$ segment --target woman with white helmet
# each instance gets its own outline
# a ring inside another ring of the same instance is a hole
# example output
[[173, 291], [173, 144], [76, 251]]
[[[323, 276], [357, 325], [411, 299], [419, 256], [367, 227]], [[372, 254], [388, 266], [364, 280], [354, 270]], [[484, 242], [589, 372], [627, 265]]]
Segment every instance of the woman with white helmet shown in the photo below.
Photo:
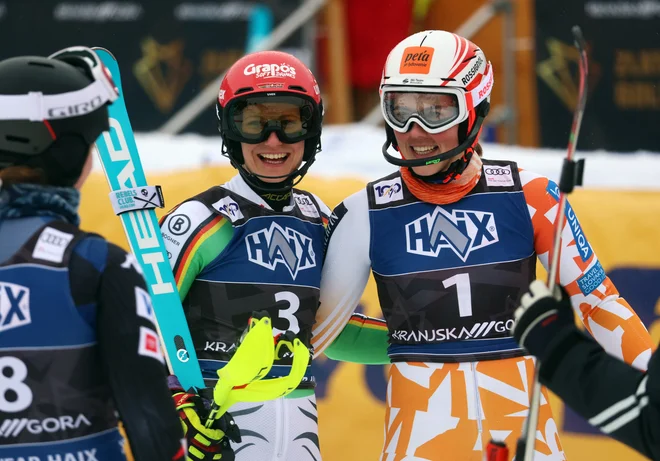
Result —
[[[443, 31], [424, 31], [406, 38], [391, 51], [385, 64], [380, 91], [387, 138], [383, 151], [386, 160], [401, 169], [370, 184], [338, 205], [331, 216], [321, 288], [321, 303], [312, 339], [316, 355], [324, 351], [330, 358], [366, 363], [393, 362], [389, 370], [383, 460], [481, 460], [485, 446], [491, 438], [513, 445], [520, 434], [527, 411], [534, 367], [533, 360], [512, 338], [513, 313], [519, 299], [535, 277], [537, 259], [547, 268], [558, 198], [556, 184], [545, 177], [520, 169], [515, 162], [482, 159], [479, 135], [489, 110], [494, 71], [481, 49], [461, 36]], [[651, 338], [638, 317], [609, 280], [585, 236], [571, 207], [567, 207], [558, 279], [570, 295], [573, 308], [595, 339], [610, 353], [641, 369], [646, 366], [652, 347]], [[565, 459], [545, 391], [540, 410], [536, 452], [548, 459]], [[353, 314], [371, 271], [375, 277], [384, 323]], [[397, 157], [388, 151], [390, 145], [400, 153]]]

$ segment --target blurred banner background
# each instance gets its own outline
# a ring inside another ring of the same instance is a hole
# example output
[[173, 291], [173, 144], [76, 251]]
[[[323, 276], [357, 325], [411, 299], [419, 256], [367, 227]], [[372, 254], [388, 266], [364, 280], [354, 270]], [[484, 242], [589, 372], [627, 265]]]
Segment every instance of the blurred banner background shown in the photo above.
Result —
[[[571, 40], [570, 27], [579, 23], [589, 44], [590, 64], [589, 97], [577, 154], [587, 157], [585, 189], [570, 197], [584, 229], [610, 277], [650, 329], [656, 343], [660, 338], [660, 151], [660, 0], [297, 0], [213, 1], [135, 0], [122, 1], [0, 0], [0, 59], [23, 54], [46, 55], [69, 45], [103, 46], [114, 52], [120, 64], [126, 102], [150, 184], [162, 184], [169, 207], [235, 174], [221, 158], [213, 105], [222, 72], [248, 50], [277, 48], [295, 54], [310, 66], [319, 79], [326, 110], [323, 150], [302, 186], [317, 194], [331, 207], [372, 179], [392, 170], [379, 153], [384, 137], [378, 105], [378, 86], [385, 57], [391, 48], [408, 34], [425, 29], [446, 29], [465, 36], [481, 46], [496, 70], [491, 112], [484, 130], [485, 157], [513, 158], [523, 167], [553, 177], [560, 169], [577, 95], [577, 55]], [[321, 441], [324, 461], [376, 460], [382, 447], [385, 386], [383, 366], [366, 367], [320, 359], [315, 366], [319, 382]], [[602, 436], [554, 399], [553, 405], [567, 459], [634, 460], [643, 458]], [[85, 230], [99, 232], [126, 248], [124, 235], [107, 199], [106, 180], [97, 172], [85, 186], [81, 213]], [[381, 316], [372, 280], [360, 306], [367, 314]]]
[[658, 150], [659, 139], [656, 128], [660, 122], [660, 36], [657, 31], [660, 24], [660, 2], [626, 2], [559, 0], [548, 1], [536, 0], [536, 69], [538, 86], [540, 145], [548, 147], [564, 147], [571, 120], [568, 114], [573, 111], [577, 97], [577, 85], [573, 84], [572, 71], [577, 68], [578, 54], [571, 42], [571, 26], [576, 23], [581, 25], [584, 35], [588, 37], [590, 61], [589, 100], [580, 137], [580, 147], [584, 149], [604, 149], [616, 151], [633, 151], [639, 149]]
[[590, 46], [590, 94], [579, 148], [615, 151], [660, 150], [656, 127], [660, 125], [660, 34], [660, 1], [586, 0], [331, 0], [188, 1], [174, 0], [109, 1], [1, 0], [0, 9], [0, 59], [19, 54], [46, 54], [72, 44], [106, 47], [116, 55], [122, 69], [127, 104], [136, 131], [193, 132], [208, 135], [217, 134], [211, 96], [175, 126], [163, 126], [206, 87], [247, 50], [255, 49], [263, 37], [269, 46], [291, 52], [307, 63], [318, 76], [326, 105], [327, 123], [348, 123], [363, 120], [374, 125], [380, 123], [377, 90], [385, 57], [392, 46], [409, 34], [423, 29], [446, 29], [466, 36], [482, 47], [495, 69], [495, 84], [485, 140], [528, 146], [565, 147], [577, 90], [577, 54], [571, 42], [570, 27], [579, 23]]

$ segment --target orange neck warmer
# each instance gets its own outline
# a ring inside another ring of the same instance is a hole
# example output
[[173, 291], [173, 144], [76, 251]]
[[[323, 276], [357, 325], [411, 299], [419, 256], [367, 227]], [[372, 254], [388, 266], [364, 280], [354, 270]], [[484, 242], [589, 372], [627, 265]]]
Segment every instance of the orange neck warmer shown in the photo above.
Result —
[[425, 202], [438, 205], [444, 205], [457, 202], [461, 199], [476, 186], [481, 176], [482, 164], [481, 158], [475, 152], [472, 156], [468, 165], [460, 176], [448, 183], [444, 184], [435, 184], [421, 180], [412, 175], [411, 171], [406, 167], [401, 167], [400, 171], [403, 179], [410, 192], [418, 199]]

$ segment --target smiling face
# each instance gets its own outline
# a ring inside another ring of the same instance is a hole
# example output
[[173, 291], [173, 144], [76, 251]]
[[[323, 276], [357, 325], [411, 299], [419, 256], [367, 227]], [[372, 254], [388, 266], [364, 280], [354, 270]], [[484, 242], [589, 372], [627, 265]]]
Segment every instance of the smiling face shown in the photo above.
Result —
[[[390, 123], [402, 128], [410, 121], [410, 128], [405, 134], [395, 130], [394, 133], [402, 156], [407, 160], [430, 158], [451, 150], [458, 146], [458, 133], [459, 125], [455, 124], [444, 131], [434, 134], [428, 132], [416, 121], [417, 117], [430, 127], [440, 127], [456, 122], [459, 116], [458, 100], [454, 94], [413, 92], [390, 92], [385, 94], [385, 103], [386, 116]], [[456, 159], [452, 158], [435, 164], [413, 167], [413, 171], [420, 176], [429, 176], [444, 170]], [[454, 157], [460, 157], [460, 153]]]
[[[273, 183], [280, 182], [299, 167], [302, 162], [304, 152], [305, 140], [294, 143], [282, 143], [275, 132], [271, 132], [266, 140], [257, 144], [241, 143], [245, 168], [250, 172], [260, 177], [261, 181]], [[252, 133], [257, 134], [261, 132], [268, 121], [277, 121], [285, 133], [296, 133], [301, 130], [302, 124], [299, 107], [290, 103], [270, 103], [249, 105], [242, 110], [241, 132], [248, 134]]]
[[[458, 146], [458, 132], [459, 126], [456, 125], [443, 132], [436, 134], [431, 134], [427, 132], [417, 123], [413, 123], [411, 129], [405, 133], [394, 132], [401, 154], [407, 160], [429, 158], [443, 152], [447, 152]], [[459, 152], [457, 155], [449, 159], [430, 165], [412, 167], [413, 171], [420, 176], [430, 176], [447, 169], [449, 165], [463, 154]]]

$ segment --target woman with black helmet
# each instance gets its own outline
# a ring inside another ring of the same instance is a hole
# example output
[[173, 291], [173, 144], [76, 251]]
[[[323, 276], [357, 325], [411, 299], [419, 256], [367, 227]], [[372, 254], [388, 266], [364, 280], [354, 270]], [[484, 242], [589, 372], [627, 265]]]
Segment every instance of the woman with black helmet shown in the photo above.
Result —
[[[373, 353], [361, 356], [392, 365], [389, 371], [383, 460], [482, 460], [485, 445], [493, 438], [514, 446], [527, 414], [534, 364], [512, 338], [513, 313], [519, 299], [535, 276], [537, 259], [547, 268], [557, 207], [557, 186], [546, 178], [518, 168], [515, 162], [482, 159], [479, 135], [489, 110], [494, 71], [481, 49], [461, 36], [443, 31], [424, 31], [406, 38], [392, 49], [385, 64], [380, 90], [382, 111], [386, 122], [387, 141], [382, 150], [387, 160], [401, 170], [371, 183], [336, 207], [331, 218], [321, 288], [321, 302], [314, 331], [315, 354], [324, 351], [333, 359], [358, 361], [355, 342], [369, 335]], [[608, 279], [569, 205], [563, 236], [558, 279], [571, 294], [572, 306], [594, 337], [611, 353], [636, 366], [645, 367], [652, 348], [651, 338], [638, 317]], [[545, 392], [540, 409], [536, 454], [545, 459], [565, 459]], [[371, 270], [374, 276], [385, 321], [380, 324], [351, 314], [359, 301]], [[398, 151], [399, 157], [388, 152], [390, 145]]]
[[0, 410], [0, 459], [44, 460], [48, 459], [127, 460], [117, 418], [122, 422], [136, 461], [184, 459], [181, 428], [166, 383], [166, 376], [147, 288], [138, 264], [131, 255], [97, 235], [79, 230], [79, 190], [92, 168], [91, 147], [99, 135], [109, 128], [107, 105], [118, 97], [116, 88], [93, 51], [80, 47], [63, 50], [48, 58], [32, 56], [11, 58], [0, 62]]
[[[237, 61], [228, 71], [221, 84], [217, 102], [218, 127], [224, 142], [223, 151], [239, 174], [223, 185], [214, 187], [180, 204], [161, 221], [161, 228], [204, 378], [209, 388], [213, 387], [219, 369], [228, 362], [253, 310], [267, 310], [273, 320], [273, 331], [277, 334], [290, 330], [309, 346], [318, 303], [323, 250], [324, 228], [330, 210], [313, 194], [294, 188], [306, 173], [319, 151], [323, 110], [319, 88], [310, 70], [291, 54], [274, 51], [251, 53]], [[242, 443], [233, 445], [237, 460], [320, 460], [313, 376], [308, 372], [299, 387], [286, 397], [271, 401], [233, 405], [231, 411], [241, 432]], [[277, 357], [269, 377], [288, 375], [292, 355], [285, 353]], [[172, 388], [178, 391], [176, 380], [172, 378]]]

